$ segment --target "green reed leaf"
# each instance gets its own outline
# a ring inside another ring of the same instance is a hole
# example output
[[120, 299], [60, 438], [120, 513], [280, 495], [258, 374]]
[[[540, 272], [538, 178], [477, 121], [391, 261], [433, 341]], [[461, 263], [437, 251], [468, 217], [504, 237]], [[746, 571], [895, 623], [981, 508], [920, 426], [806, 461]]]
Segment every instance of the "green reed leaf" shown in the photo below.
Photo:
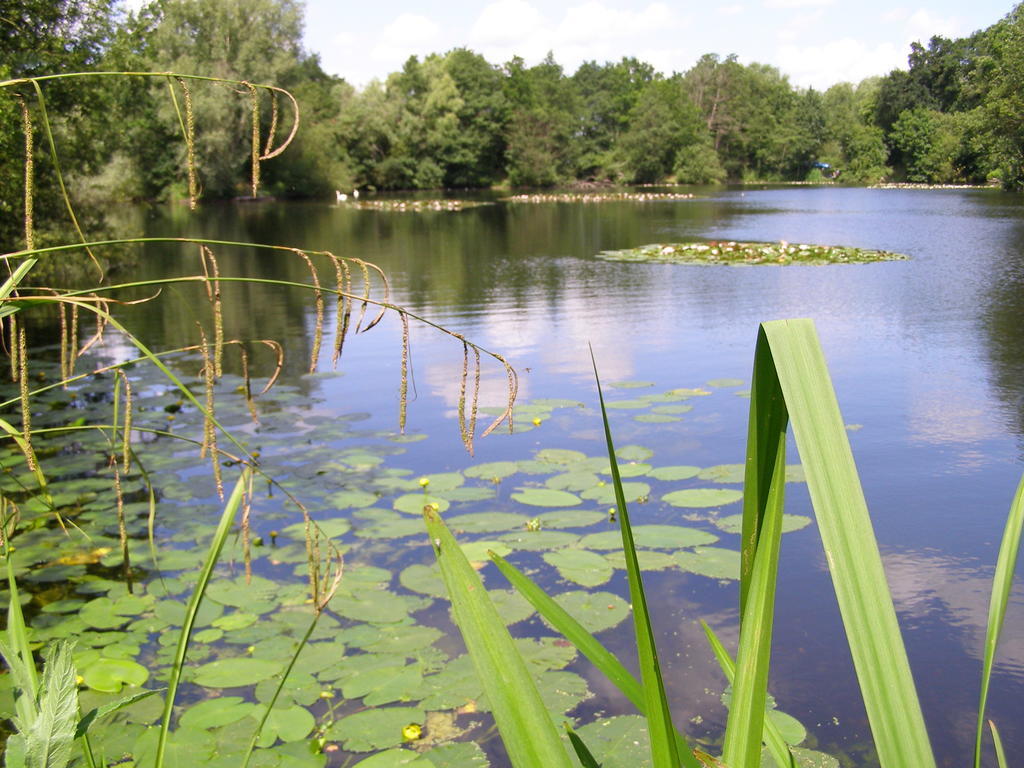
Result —
[[1008, 764], [1000, 736], [997, 728], [994, 722], [989, 719], [988, 723], [990, 727], [992, 734], [995, 751], [999, 768], [1008, 768]]
[[[981, 747], [984, 725], [984, 719], [992, 669], [1011, 591], [1024, 525], [1024, 477], [1022, 477], [1011, 505], [1000, 547], [993, 581], [988, 616], [974, 751], [974, 768], [980, 768]], [[993, 725], [993, 738], [998, 738]]]
[[456, 540], [435, 510], [428, 506], [422, 512], [451, 602], [455, 620], [491, 705], [493, 713], [511, 762], [517, 768], [571, 768], [572, 763], [528, 669], [476, 572], [469, 563]]
[[931, 768], [935, 762], [857, 471], [828, 370], [812, 320], [802, 319], [763, 323], [758, 338], [759, 362], [775, 371], [792, 424], [855, 668], [882, 768]]
[[595, 359], [591, 350], [607, 449], [615, 494], [617, 513], [622, 537], [631, 602], [633, 607], [634, 625], [645, 705], [643, 710], [648, 722], [653, 768], [675, 768], [681, 764], [691, 768], [700, 768], [700, 764], [689, 748], [679, 749], [666, 694], [634, 543], [612, 436]]

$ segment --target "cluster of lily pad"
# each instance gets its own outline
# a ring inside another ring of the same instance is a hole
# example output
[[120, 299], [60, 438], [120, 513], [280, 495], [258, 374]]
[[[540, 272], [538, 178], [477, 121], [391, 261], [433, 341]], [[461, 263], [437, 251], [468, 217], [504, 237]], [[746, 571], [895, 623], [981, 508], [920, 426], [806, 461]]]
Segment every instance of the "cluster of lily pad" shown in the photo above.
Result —
[[773, 242], [708, 241], [710, 242], [666, 243], [650, 244], [628, 249], [605, 251], [597, 254], [597, 258], [610, 261], [694, 264], [752, 265], [763, 264], [783, 265], [796, 264], [820, 265], [843, 263], [864, 263], [882, 261], [906, 260], [907, 256], [891, 252], [850, 247], [791, 243], [785, 241]]
[[388, 212], [422, 212], [435, 211], [454, 212], [490, 204], [485, 201], [477, 201], [448, 198], [442, 199], [393, 199], [371, 200], [351, 200], [345, 203], [347, 207], [365, 210], [372, 210]]
[[[624, 566], [617, 527], [608, 519], [613, 496], [608, 457], [565, 448], [540, 448], [528, 459], [477, 463], [460, 470], [424, 474], [394, 464], [407, 443], [424, 437], [358, 429], [364, 414], [305, 421], [311, 399], [297, 386], [281, 385], [267, 394], [255, 432], [263, 470], [298, 497], [347, 557], [344, 580], [296, 661], [258, 743], [259, 765], [315, 766], [346, 757], [362, 768], [413, 765], [423, 768], [490, 764], [477, 743], [490, 726], [487, 702], [468, 658], [448, 643], [445, 594], [420, 517], [424, 504], [436, 505], [484, 576], [506, 622], [528, 627], [519, 642], [553, 716], [565, 718], [592, 694], [584, 677], [571, 669], [577, 651], [538, 624], [531, 606], [484, 565], [488, 549], [543, 574], [556, 599], [592, 632], [608, 631], [628, 619], [629, 604], [606, 586]], [[32, 493], [36, 481], [12, 449], [0, 454], [5, 493], [24, 494], [23, 514], [39, 521], [16, 537], [16, 566], [35, 643], [74, 637], [83, 709], [111, 701], [124, 687], [155, 686], [172, 663], [176, 633], [219, 509], [214, 481], [198, 471], [194, 451], [162, 438], [137, 441], [138, 467], [121, 478], [133, 584], [125, 584], [107, 435], [94, 431], [64, 433], [40, 445], [55, 507], [73, 532], [67, 536], [52, 526], [52, 513]], [[192, 764], [235, 764], [311, 620], [307, 594], [305, 528], [291, 504], [277, 492], [254, 503], [252, 578], [246, 577], [240, 541], [228, 547], [199, 615], [183, 679], [186, 683], [169, 749]], [[742, 465], [695, 466], [655, 463], [655, 451], [637, 444], [618, 449], [627, 500], [636, 507], [634, 531], [642, 567], [722, 581], [737, 579], [739, 514], [727, 512], [741, 499]], [[173, 389], [134, 370], [136, 429], [156, 428], [198, 437], [203, 417]], [[149, 697], [112, 716], [93, 736], [109, 758], [130, 753], [143, 762], [154, 748], [160, 697]], [[738, 390], [738, 380], [717, 380], [706, 386], [655, 392], [651, 382], [621, 382], [608, 408], [676, 420], [714, 389]], [[643, 766], [644, 724], [638, 717], [616, 717], [585, 725], [579, 731], [601, 760], [631, 759]], [[38, 425], [67, 423], [69, 411], [103, 422], [111, 404], [101, 395], [110, 381], [93, 381], [69, 392], [54, 389], [40, 396]], [[244, 383], [228, 374], [218, 385], [218, 418], [239, 429], [251, 423], [244, 402], [226, 397]], [[518, 407], [522, 428], [534, 428], [562, 410], [584, 408], [578, 401], [546, 399]], [[143, 467], [158, 495], [152, 520]], [[0, 679], [0, 701], [13, 695], [9, 676]], [[809, 517], [787, 517], [788, 531], [808, 525]], [[801, 480], [799, 467], [790, 467], [791, 480]]]
[[591, 192], [587, 193], [535, 193], [523, 194], [502, 198], [504, 201], [516, 203], [583, 203], [672, 201], [693, 199], [695, 194], [683, 192]]

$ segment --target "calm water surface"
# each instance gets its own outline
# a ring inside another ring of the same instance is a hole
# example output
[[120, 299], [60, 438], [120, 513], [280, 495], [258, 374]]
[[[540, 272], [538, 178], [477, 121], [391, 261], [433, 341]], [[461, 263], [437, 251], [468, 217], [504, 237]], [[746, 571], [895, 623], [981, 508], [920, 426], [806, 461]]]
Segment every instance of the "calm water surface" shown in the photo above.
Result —
[[[645, 380], [659, 388], [692, 387], [723, 377], [748, 380], [759, 321], [808, 316], [816, 321], [847, 424], [861, 425], [850, 433], [940, 764], [961, 767], [970, 753], [990, 577], [1005, 515], [1024, 465], [1024, 200], [997, 192], [768, 188], [720, 191], [692, 201], [651, 203], [492, 205], [454, 213], [382, 213], [323, 204], [209, 205], [197, 214], [159, 208], [146, 212], [147, 235], [190, 235], [325, 249], [375, 262], [389, 275], [395, 302], [507, 356], [520, 373], [522, 402], [555, 396], [595, 403], [588, 344], [592, 345], [604, 380]], [[805, 722], [822, 750], [858, 755], [867, 733], [816, 527], [784, 536], [772, 687], [781, 707]], [[461, 346], [429, 329], [413, 327], [414, 393], [408, 429], [430, 435], [402, 456], [403, 466], [425, 473], [460, 469], [470, 463], [528, 456], [541, 447], [577, 448], [595, 456], [602, 451], [595, 410], [558, 411], [537, 430], [479, 440], [474, 460], [465, 455], [455, 425]], [[654, 575], [654, 608], [677, 721], [703, 717], [695, 730], [714, 733], [725, 719], [718, 697], [724, 687], [695, 620], [705, 617], [735, 644], [737, 589], [699, 577]], [[905, 253], [910, 261], [868, 265], [725, 268], [604, 262], [595, 253], [650, 243], [704, 238], [833, 243]], [[747, 399], [719, 391], [677, 425], [640, 424], [619, 410], [612, 421], [619, 444], [639, 443], [655, 449], [654, 463], [708, 465], [742, 461]], [[361, 410], [376, 427], [396, 424], [401, 327], [393, 318], [347, 344], [342, 377], [305, 383], [324, 418]], [[248, 288], [228, 301], [228, 335], [278, 337], [288, 344], [288, 377], [298, 379], [313, 338], [309, 296]], [[1024, 598], [1011, 606], [989, 705], [1011, 755], [1024, 755]], [[309, 280], [297, 260], [223, 253], [221, 272]], [[166, 301], [164, 310], [133, 319], [143, 338], [172, 338], [193, 320]], [[590, 710], [625, 711], [606, 686], [578, 664], [599, 697]], [[633, 510], [639, 520], [672, 520], [680, 511], [652, 501]], [[487, 403], [498, 404], [505, 376], [494, 366], [484, 379]], [[805, 487], [790, 485], [789, 504], [792, 512], [810, 513]], [[154, 247], [140, 267], [155, 276], [167, 261]], [[625, 649], [628, 629], [624, 623], [608, 643]], [[503, 490], [496, 508], [515, 507]], [[620, 573], [609, 588], [625, 593]]]

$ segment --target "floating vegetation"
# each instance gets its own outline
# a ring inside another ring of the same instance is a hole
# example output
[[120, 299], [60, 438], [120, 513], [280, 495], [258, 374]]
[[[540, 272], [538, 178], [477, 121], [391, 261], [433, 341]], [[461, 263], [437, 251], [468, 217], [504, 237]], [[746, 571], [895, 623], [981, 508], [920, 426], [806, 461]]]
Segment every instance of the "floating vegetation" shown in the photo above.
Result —
[[891, 182], [869, 185], [869, 189], [903, 189], [926, 190], [944, 190], [983, 189], [999, 189], [999, 184], [986, 184], [982, 185], [974, 184], [937, 184], [906, 182]]
[[783, 241], [773, 243], [763, 242], [711, 241], [707, 242], [651, 244], [629, 249], [600, 252], [596, 258], [612, 261], [694, 264], [714, 264], [737, 265], [772, 264], [778, 265], [799, 264], [818, 265], [844, 263], [865, 263], [883, 261], [907, 260], [908, 256], [889, 252], [848, 247], [790, 243]]
[[[401, 465], [408, 446], [391, 441], [392, 433], [362, 430], [363, 413], [326, 421], [308, 419], [321, 404], [292, 385], [280, 384], [257, 400], [261, 467], [304, 503], [322, 531], [345, 555], [345, 575], [289, 674], [258, 741], [254, 764], [323, 767], [325, 763], [358, 765], [489, 766], [478, 744], [491, 726], [488, 703], [468, 657], [448, 644], [446, 593], [420, 515], [426, 504], [443, 513], [469, 560], [479, 569], [506, 625], [518, 624], [536, 615], [528, 602], [496, 577], [488, 550], [544, 574], [557, 600], [593, 632], [607, 631], [630, 620], [629, 604], [611, 585], [625, 566], [618, 529], [606, 511], [614, 502], [608, 457], [600, 451], [538, 445], [528, 455], [429, 472], [429, 467]], [[83, 706], [100, 706], [162, 684], [173, 661], [173, 638], [220, 508], [213, 479], [196, 473], [194, 455], [162, 440], [138, 440], [131, 469], [120, 476], [134, 593], [121, 578], [122, 555], [111, 469], [101, 450], [109, 438], [100, 430], [55, 435], [40, 443], [40, 458], [54, 506], [77, 527], [55, 535], [49, 506], [39, 503], [32, 474], [22, 469], [15, 446], [0, 447], [0, 466], [24, 517], [14, 561], [34, 641], [43, 645], [72, 637]], [[229, 539], [198, 614], [182, 686], [179, 729], [172, 733], [168, 751], [206, 762], [235, 764], [309, 626], [306, 525], [292, 504], [276, 492], [253, 500], [251, 577], [245, 575], [242, 541]], [[739, 576], [738, 530], [741, 465], [675, 465], [652, 448], [635, 442], [617, 447], [626, 498], [644, 505], [645, 523], [633, 528], [642, 569], [689, 578], [732, 582]], [[577, 652], [535, 620], [516, 641], [532, 666], [548, 711], [561, 721], [592, 694], [585, 678], [568, 668]], [[149, 368], [131, 368], [134, 428], [141, 434], [164, 430], [201, 440], [204, 416]], [[656, 412], [680, 418], [740, 380], [715, 378], [703, 387], [659, 389], [649, 382], [620, 381], [620, 420]], [[124, 707], [93, 729], [109, 760], [151, 755], [161, 698], [155, 696]], [[111, 422], [113, 404], [96, 383], [40, 393], [39, 425], [60, 424], [72, 407], [91, 423]], [[576, 400], [544, 398], [518, 404], [516, 418], [577, 422], [585, 406]], [[226, 396], [246, 382], [227, 372], [215, 385], [221, 419], [242, 425], [251, 418], [246, 401]], [[595, 753], [613, 757], [623, 745], [602, 740], [607, 733], [632, 733], [635, 717], [609, 717], [579, 730], [593, 735]], [[149, 549], [150, 515], [162, 531], [158, 548]], [[172, 357], [174, 367], [191, 371], [195, 357]], [[786, 531], [808, 525], [809, 518], [787, 516]], [[156, 506], [150, 509], [143, 470], [152, 482]], [[0, 676], [0, 696], [11, 696], [10, 676]], [[202, 383], [193, 375], [181, 375], [187, 386]], [[687, 507], [684, 526], [676, 505]]]
[[425, 212], [429, 211], [446, 212], [456, 212], [471, 208], [483, 206], [492, 204], [485, 201], [476, 201], [444, 198], [446, 199], [396, 199], [374, 200], [350, 200], [343, 204], [347, 207], [363, 210], [373, 210], [389, 212]]
[[502, 198], [503, 201], [515, 203], [583, 203], [668, 201], [689, 200], [695, 197], [692, 193], [676, 192], [602, 192], [598, 193], [543, 193], [523, 194]]

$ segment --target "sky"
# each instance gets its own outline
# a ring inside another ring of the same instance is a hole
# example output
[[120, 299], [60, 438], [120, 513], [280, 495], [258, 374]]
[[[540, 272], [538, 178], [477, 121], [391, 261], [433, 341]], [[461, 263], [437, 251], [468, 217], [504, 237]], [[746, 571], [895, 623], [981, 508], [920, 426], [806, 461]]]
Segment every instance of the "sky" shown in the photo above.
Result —
[[424, 56], [458, 47], [469, 47], [494, 64], [502, 64], [517, 54], [532, 66], [550, 51], [569, 75], [585, 60], [616, 61], [627, 55], [649, 62], [661, 73], [684, 72], [704, 53], [736, 54], [742, 63], [759, 62], [776, 66], [795, 86], [823, 89], [837, 82], [856, 81], [906, 66], [911, 41], [926, 43], [931, 36], [960, 37], [995, 23], [1013, 8], [1013, 0], [936, 0], [922, 4], [875, 0], [726, 0], [722, 2], [648, 2], [644, 0], [494, 0], [490, 2], [467, 2], [463, 0], [375, 2], [343, 0], [306, 0], [305, 47], [320, 56], [323, 69], [360, 87], [399, 69], [410, 55]]

